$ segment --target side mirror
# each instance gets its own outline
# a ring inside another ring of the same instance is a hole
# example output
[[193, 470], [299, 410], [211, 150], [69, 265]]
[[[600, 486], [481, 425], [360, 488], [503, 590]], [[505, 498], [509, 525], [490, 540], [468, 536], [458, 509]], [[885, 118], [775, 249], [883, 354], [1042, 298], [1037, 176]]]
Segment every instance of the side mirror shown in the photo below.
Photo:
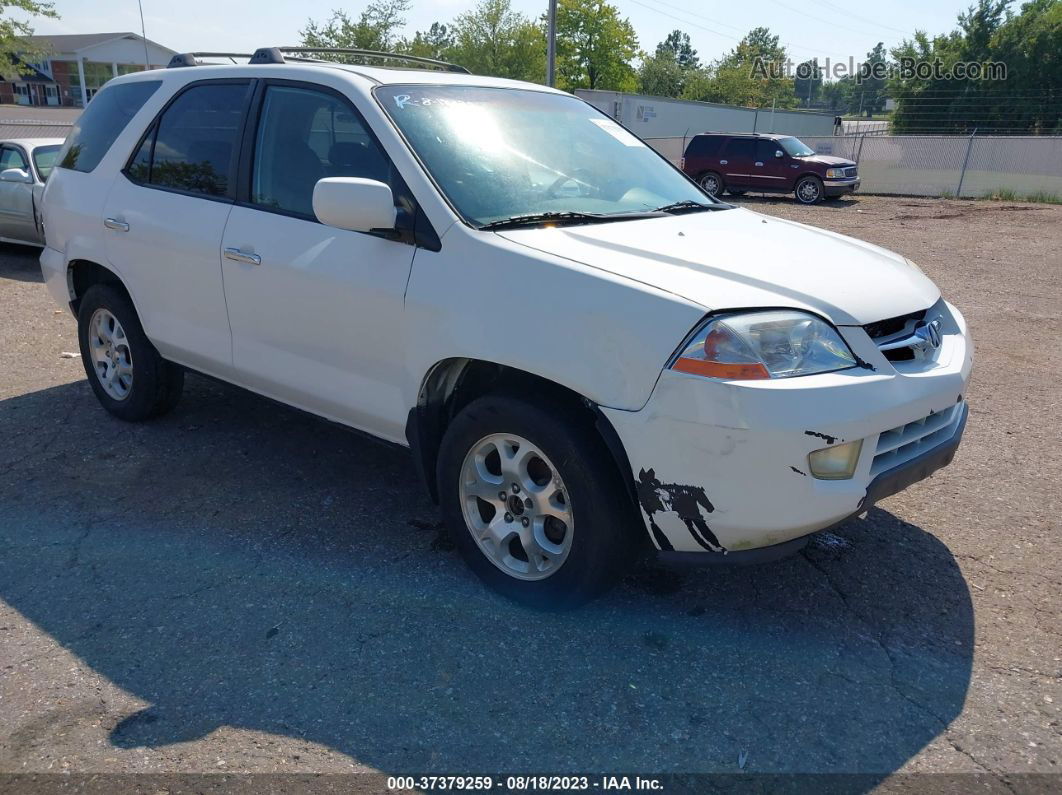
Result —
[[776, 158], [780, 158], [784, 157], [784, 152], [781, 150], [776, 150], [774, 155]]
[[348, 177], [331, 177], [320, 179], [315, 185], [312, 198], [312, 206], [317, 219], [322, 223], [336, 228], [361, 232], [394, 229], [397, 215], [392, 192], [389, 186], [376, 180]]
[[18, 168], [11, 168], [0, 171], [0, 181], [6, 182], [23, 183], [32, 183], [33, 179], [26, 170]]

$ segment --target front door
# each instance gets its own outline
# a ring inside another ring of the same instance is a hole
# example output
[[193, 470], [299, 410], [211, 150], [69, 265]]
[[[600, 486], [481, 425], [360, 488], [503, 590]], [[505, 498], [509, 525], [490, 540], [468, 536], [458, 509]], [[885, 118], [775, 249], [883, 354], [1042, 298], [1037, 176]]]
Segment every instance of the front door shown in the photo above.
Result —
[[757, 139], [756, 144], [755, 157], [750, 170], [750, 184], [753, 189], [757, 188], [769, 191], [786, 191], [792, 189], [791, 181], [793, 176], [786, 172], [790, 170], [789, 158], [777, 141], [769, 139]]
[[147, 335], [164, 357], [219, 376], [231, 375], [231, 339], [223, 290], [220, 248], [223, 231], [233, 205], [235, 168], [242, 124], [252, 88], [249, 79], [194, 82], [175, 97], [150, 127], [129, 165], [115, 180], [105, 206], [103, 223], [108, 256], [130, 291]]
[[[34, 211], [33, 182], [12, 182], [0, 181], [0, 237], [12, 240], [32, 243], [38, 240]], [[8, 169], [22, 169], [29, 177], [33, 173], [27, 160], [27, 156], [20, 148], [10, 144], [0, 145], [0, 171]]]
[[258, 128], [247, 132], [246, 144], [253, 152], [239, 202], [229, 218], [222, 244], [224, 278], [237, 379], [243, 384], [272, 397], [395, 441], [404, 441], [405, 409], [401, 392], [404, 356], [403, 298], [415, 250], [410, 244], [373, 235], [336, 229], [319, 223], [312, 212], [312, 193], [317, 180], [331, 176], [351, 176], [379, 180], [397, 187], [392, 165], [348, 99], [326, 89], [282, 81], [267, 81], [256, 100]]

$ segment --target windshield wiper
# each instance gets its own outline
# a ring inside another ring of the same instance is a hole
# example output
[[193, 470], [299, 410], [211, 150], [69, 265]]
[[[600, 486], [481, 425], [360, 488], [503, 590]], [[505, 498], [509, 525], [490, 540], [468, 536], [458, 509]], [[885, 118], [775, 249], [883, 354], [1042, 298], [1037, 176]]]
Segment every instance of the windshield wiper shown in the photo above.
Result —
[[640, 218], [660, 217], [660, 211], [603, 214], [572, 211], [557, 211], [520, 215], [498, 220], [477, 227], [485, 231], [536, 225], [549, 223], [566, 224], [583, 224], [630, 220]]
[[673, 214], [688, 211], [692, 212], [705, 210], [710, 211], [733, 209], [733, 205], [721, 202], [714, 204], [708, 204], [690, 200], [681, 200], [656, 208], [654, 212], [661, 212]]

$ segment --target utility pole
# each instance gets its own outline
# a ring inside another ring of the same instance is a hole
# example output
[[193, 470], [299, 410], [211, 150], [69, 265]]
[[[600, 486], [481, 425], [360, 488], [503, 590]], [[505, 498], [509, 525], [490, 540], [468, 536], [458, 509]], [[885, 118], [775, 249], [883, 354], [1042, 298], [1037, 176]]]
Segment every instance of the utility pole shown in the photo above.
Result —
[[556, 35], [556, 22], [557, 0], [549, 0], [548, 11], [548, 32], [547, 55], [547, 72], [546, 79], [547, 85], [551, 87], [555, 86]]
[[138, 5], [142, 31], [142, 37], [144, 49], [145, 61], [145, 70], [150, 70], [150, 59], [148, 51], [142, 4], [141, 0], [138, 0]]

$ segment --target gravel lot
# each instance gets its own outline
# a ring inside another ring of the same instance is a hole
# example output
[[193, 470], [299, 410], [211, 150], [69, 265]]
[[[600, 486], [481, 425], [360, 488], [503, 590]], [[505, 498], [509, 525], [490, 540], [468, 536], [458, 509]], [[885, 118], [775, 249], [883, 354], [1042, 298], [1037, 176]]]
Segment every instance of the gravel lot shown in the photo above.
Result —
[[47, 298], [33, 250], [0, 245], [0, 700], [0, 772], [381, 772], [387, 774], [537, 772], [859, 772], [876, 781], [896, 772], [991, 773], [1029, 784], [1023, 773], [1056, 773], [1039, 784], [1057, 787], [1062, 769], [1062, 629], [1060, 383], [1062, 372], [1062, 207], [864, 197], [813, 207], [746, 197], [739, 202], [759, 211], [820, 225], [891, 247], [916, 260], [966, 314], [978, 347], [966, 439], [951, 467], [824, 537], [795, 558], [762, 567], [675, 572], [646, 565], [610, 595], [575, 613], [547, 616], [518, 608], [485, 591], [459, 560], [416, 481], [407, 455], [225, 385], [192, 375], [175, 413], [151, 424], [125, 425], [102, 412], [85, 382], [72, 318]]

